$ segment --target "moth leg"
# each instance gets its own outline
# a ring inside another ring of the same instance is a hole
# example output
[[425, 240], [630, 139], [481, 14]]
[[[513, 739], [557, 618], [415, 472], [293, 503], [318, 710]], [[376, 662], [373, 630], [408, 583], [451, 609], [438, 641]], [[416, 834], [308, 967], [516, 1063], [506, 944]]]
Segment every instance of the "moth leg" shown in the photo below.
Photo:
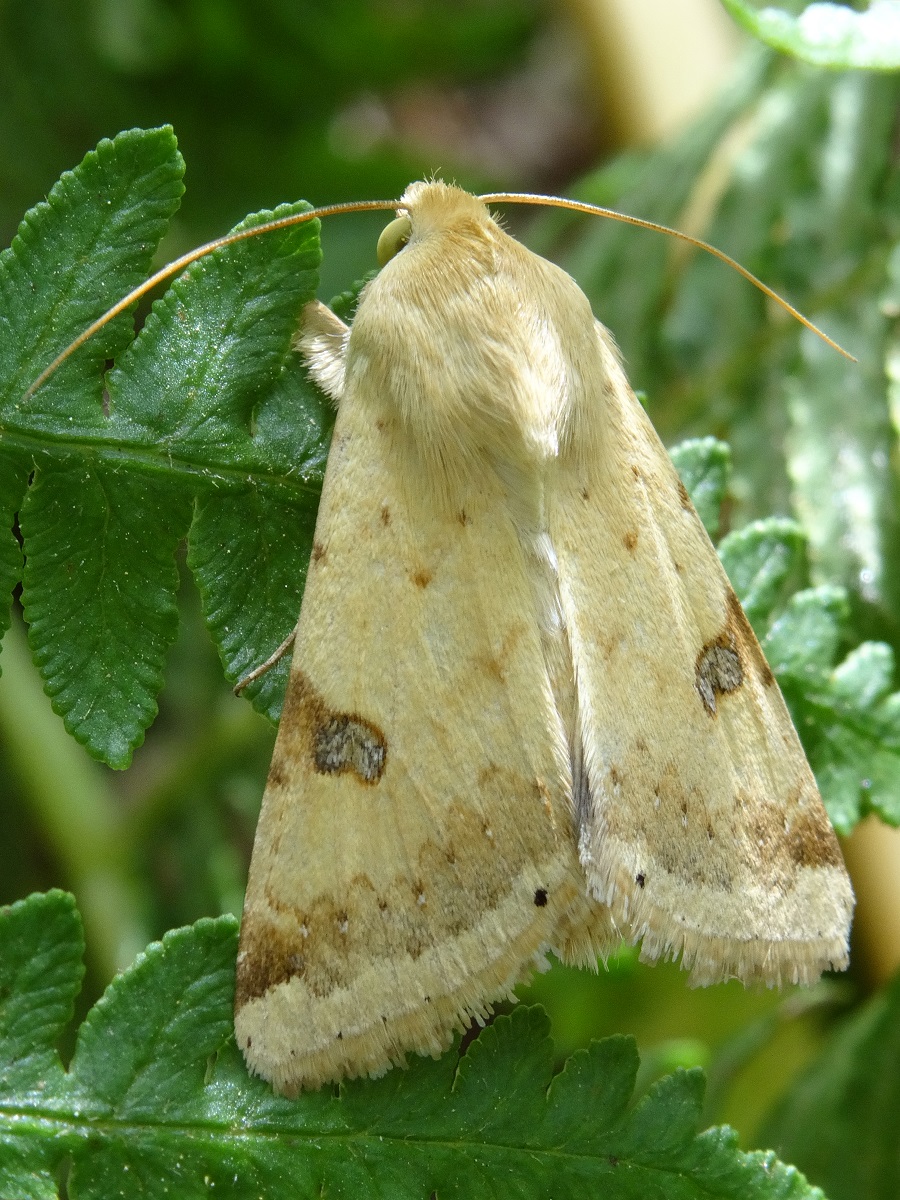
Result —
[[233, 688], [233, 694], [238, 695], [250, 684], [262, 676], [275, 666], [293, 645], [297, 631], [296, 624], [289, 634], [271, 655], [266, 660], [243, 677]]
[[337, 407], [344, 392], [345, 378], [345, 361], [350, 332], [350, 328], [325, 306], [318, 301], [313, 301], [304, 306], [299, 331], [294, 343], [294, 349], [300, 353], [314, 382], [321, 388]]

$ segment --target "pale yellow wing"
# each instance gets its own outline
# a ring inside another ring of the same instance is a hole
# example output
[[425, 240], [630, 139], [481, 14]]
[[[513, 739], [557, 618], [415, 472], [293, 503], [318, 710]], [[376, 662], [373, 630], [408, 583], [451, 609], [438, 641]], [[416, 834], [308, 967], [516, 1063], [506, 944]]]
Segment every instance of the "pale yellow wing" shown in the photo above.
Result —
[[642, 945], [642, 958], [682, 957], [698, 985], [734, 976], [746, 981], [811, 982], [828, 966], [845, 967], [852, 894], [837, 842], [780, 692], [717, 556], [664, 449], [625, 379], [603, 329], [597, 326], [606, 361], [606, 394], [597, 396], [595, 453], [588, 457], [572, 451], [562, 457], [551, 528], [575, 670], [585, 769], [576, 785], [581, 858], [591, 890]]
[[288, 694], [256, 841], [243, 921], [236, 1005], [236, 1035], [250, 1066], [286, 1092], [349, 1075], [381, 1072], [410, 1050], [437, 1053], [461, 1024], [486, 1012], [550, 945], [581, 962], [610, 946], [617, 923], [651, 958], [682, 953], [696, 980], [813, 980], [826, 965], [844, 966], [852, 896], [839, 851], [780, 695], [705, 534], [585, 299], [568, 276], [511, 241], [472, 196], [435, 182], [410, 186], [401, 205], [407, 243], [363, 293], [351, 335], [322, 309], [311, 312], [302, 344], [315, 375], [339, 405]]
[[586, 906], [572, 820], [568, 750], [549, 685], [523, 557], [499, 484], [490, 474], [467, 492], [464, 506], [445, 513], [426, 487], [411, 483], [393, 417], [369, 397], [361, 403], [351, 387], [341, 400], [297, 635], [288, 692], [256, 838], [241, 933], [236, 1005], [236, 1037], [252, 1069], [288, 1092], [350, 1075], [382, 1072], [410, 1051], [437, 1054], [461, 1025], [485, 1015], [542, 953], [570, 909]]

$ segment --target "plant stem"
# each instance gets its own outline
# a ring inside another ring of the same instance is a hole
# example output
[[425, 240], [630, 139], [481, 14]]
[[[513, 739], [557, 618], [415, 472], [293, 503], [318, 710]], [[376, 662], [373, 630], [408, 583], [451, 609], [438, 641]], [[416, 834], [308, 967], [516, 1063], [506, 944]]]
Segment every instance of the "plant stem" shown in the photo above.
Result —
[[84, 921], [88, 948], [94, 967], [104, 981], [128, 965], [149, 939], [121, 832], [122, 822], [117, 799], [108, 785], [103, 768], [91, 760], [85, 751], [66, 732], [62, 721], [53, 711], [32, 662], [21, 622], [15, 619], [4, 641], [0, 682], [0, 735], [8, 748], [10, 765], [22, 784], [22, 795], [45, 834], [60, 867], [61, 883], [74, 893]]

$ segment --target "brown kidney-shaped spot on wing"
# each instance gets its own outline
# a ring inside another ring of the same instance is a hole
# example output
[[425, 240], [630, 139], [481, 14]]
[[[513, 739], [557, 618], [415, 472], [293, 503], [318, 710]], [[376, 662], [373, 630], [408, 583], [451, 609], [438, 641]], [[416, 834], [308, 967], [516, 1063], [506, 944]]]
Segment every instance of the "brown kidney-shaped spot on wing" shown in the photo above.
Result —
[[696, 688], [707, 711], [713, 717], [717, 712], [717, 695], [722, 695], [737, 690], [743, 682], [744, 676], [741, 660], [736, 647], [736, 639], [730, 633], [726, 633], [704, 646], [697, 658], [696, 667]]
[[726, 595], [727, 617], [724, 632], [704, 646], [697, 658], [696, 671], [696, 684], [697, 690], [709, 714], [715, 717], [717, 710], [717, 697], [736, 690], [744, 683], [745, 670], [750, 670], [766, 688], [774, 684], [774, 678], [751, 626], [734, 591], [728, 587]]
[[318, 774], [335, 774], [352, 773], [361, 783], [373, 785], [378, 783], [384, 772], [387, 756], [387, 741], [381, 730], [372, 722], [358, 714], [330, 710], [321, 695], [301, 672], [294, 670], [291, 675], [281, 720], [281, 728], [270, 770], [270, 782], [276, 785], [292, 776], [292, 764], [306, 760]]
[[383, 774], [386, 756], [386, 745], [383, 735], [371, 722], [350, 714], [332, 714], [315, 731], [315, 765], [318, 773], [331, 774], [352, 771], [363, 783], [377, 783]]

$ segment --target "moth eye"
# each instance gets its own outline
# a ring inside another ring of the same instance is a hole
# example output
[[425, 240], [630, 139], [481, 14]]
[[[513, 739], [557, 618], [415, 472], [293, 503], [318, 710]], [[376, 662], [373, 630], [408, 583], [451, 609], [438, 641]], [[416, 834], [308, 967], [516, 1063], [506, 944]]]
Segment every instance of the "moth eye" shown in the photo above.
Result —
[[384, 228], [378, 240], [376, 252], [378, 264], [382, 267], [394, 257], [409, 241], [411, 234], [411, 222], [409, 216], [403, 216], [395, 219]]

